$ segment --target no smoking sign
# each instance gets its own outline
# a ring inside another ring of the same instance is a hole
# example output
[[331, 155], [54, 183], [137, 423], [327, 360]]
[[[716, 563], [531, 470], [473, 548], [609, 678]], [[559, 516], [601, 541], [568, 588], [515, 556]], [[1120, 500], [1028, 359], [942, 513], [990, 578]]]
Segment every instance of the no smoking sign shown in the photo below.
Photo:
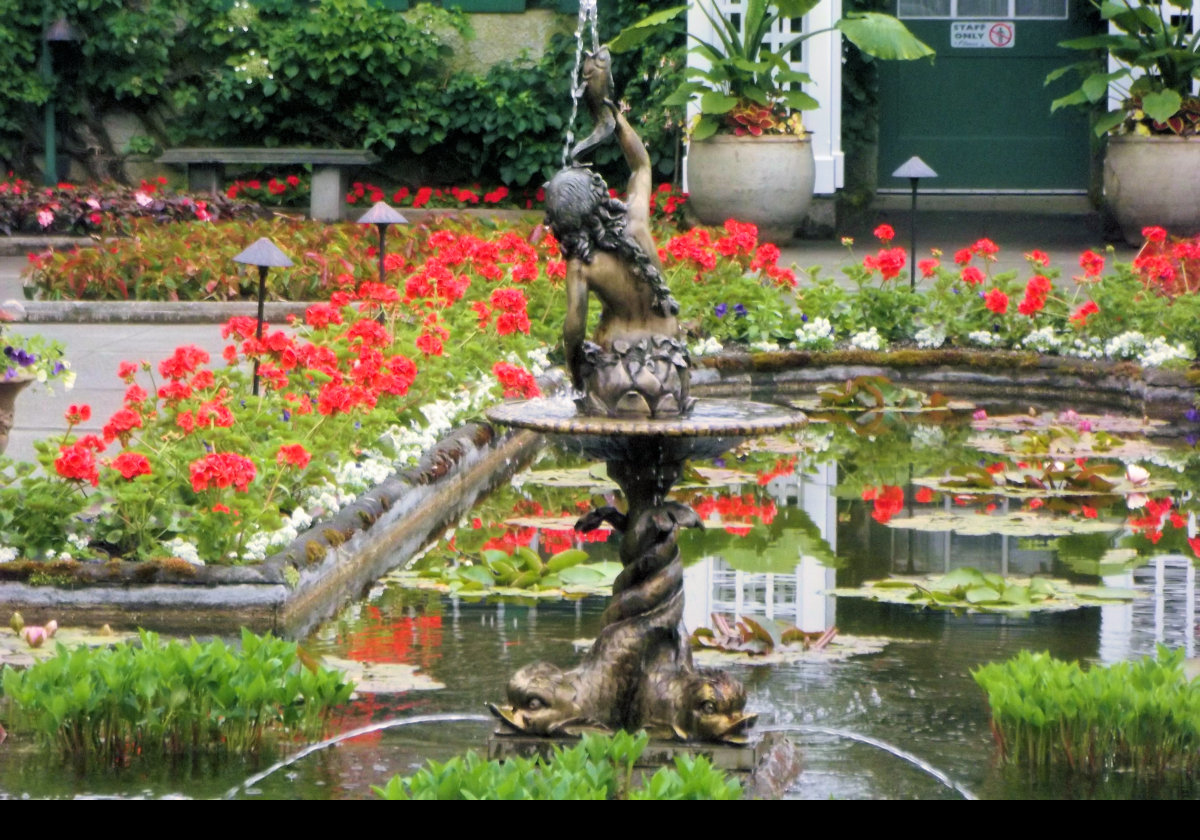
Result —
[[1015, 25], [1008, 21], [989, 22], [985, 21], [953, 21], [950, 27], [950, 47], [955, 48], [1012, 48], [1015, 41]]

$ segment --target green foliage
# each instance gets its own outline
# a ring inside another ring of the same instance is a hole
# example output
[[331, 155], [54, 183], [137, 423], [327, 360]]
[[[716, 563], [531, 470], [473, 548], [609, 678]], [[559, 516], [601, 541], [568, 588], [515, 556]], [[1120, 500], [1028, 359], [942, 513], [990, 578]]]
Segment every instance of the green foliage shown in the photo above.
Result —
[[1038, 577], [1030, 578], [1009, 578], [993, 573], [986, 573], [972, 567], [961, 567], [941, 576], [914, 577], [898, 576], [869, 583], [857, 589], [836, 589], [835, 593], [840, 596], [865, 597], [890, 603], [910, 604], [929, 609], [961, 611], [1006, 612], [1022, 614], [1035, 611], [1071, 609], [1098, 602], [1133, 600], [1134, 594], [1131, 590], [1102, 587], [1084, 587], [1072, 585], [1066, 581]]
[[6, 666], [0, 676], [3, 698], [14, 714], [14, 727], [30, 727], [42, 743], [56, 747], [65, 756], [120, 764], [139, 756], [174, 755], [208, 751], [246, 753], [259, 752], [268, 734], [318, 736], [331, 708], [348, 700], [353, 686], [344, 682], [339, 673], [302, 664], [297, 644], [243, 630], [240, 650], [218, 640], [205, 644], [162, 643], [157, 635], [142, 630], [139, 645], [119, 644], [110, 649], [66, 648], [59, 643], [55, 656], [21, 671]]
[[816, 392], [823, 406], [855, 410], [944, 408], [949, 400], [942, 394], [936, 393], [930, 395], [894, 384], [888, 377], [880, 375], [862, 375], [835, 385], [818, 386]]
[[1084, 670], [1077, 662], [1069, 663], [1026, 651], [1005, 662], [988, 664], [972, 672], [975, 680], [987, 694], [994, 731], [1003, 760], [1041, 771], [1051, 767], [1084, 774], [1125, 771], [1156, 778], [1171, 770], [1194, 775], [1200, 762], [1200, 684], [1184, 676], [1182, 649], [1171, 652], [1160, 646], [1156, 657]]
[[[453, 180], [468, 178], [514, 186], [541, 184], [560, 166], [575, 46], [572, 37], [556, 35], [542, 59], [501, 62], [485, 72], [452, 68], [452, 43], [470, 35], [467, 16], [423, 3], [402, 16], [370, 0], [324, 0], [308, 3], [207, 0], [145, 0], [134, 5], [116, 0], [65, 0], [57, 4], [82, 37], [59, 49], [72, 53], [56, 62], [58, 108], [70, 117], [60, 121], [67, 132], [101, 134], [100, 118], [115, 107], [138, 114], [154, 136], [138, 136], [135, 148], [112, 152], [142, 152], [156, 145], [305, 145], [371, 149], [420, 178], [421, 171]], [[42, 28], [41, 0], [0, 0], [0, 96], [13, 106], [0, 111], [0, 160], [18, 168], [33, 167], [30, 138], [40, 136], [40, 106], [49, 91], [38, 70], [36, 50]], [[673, 173], [682, 111], [663, 105], [682, 64], [679, 38], [663, 34], [614, 66], [659, 173]], [[647, 3], [622, 0], [606, 11], [603, 36], [646, 13]], [[621, 174], [616, 147], [605, 147], [597, 157], [597, 167], [610, 178]]]
[[[701, 140], [728, 126], [726, 117], [735, 111], [757, 106], [772, 115], [768, 130], [784, 133], [793, 131], [784, 118], [791, 112], [817, 108], [819, 103], [800, 88], [813, 81], [808, 74], [792, 70], [788, 59], [807, 39], [830, 30], [806, 31], [772, 50], [765, 40], [780, 19], [801, 18], [814, 8], [820, 0], [748, 0], [739, 15], [727, 17], [700, 5], [716, 36], [715, 43], [694, 36], [693, 52], [708, 62], [707, 70], [690, 69], [689, 80], [678, 87], [669, 102], [683, 104], [694, 95], [699, 97], [701, 115], [692, 137]], [[864, 52], [880, 58], [907, 60], [933, 56], [933, 50], [914, 37], [900, 21], [888, 15], [872, 12], [852, 12], [833, 25]], [[658, 12], [626, 28], [612, 44], [615, 51], [640, 45], [647, 37], [662, 31], [679, 31], [679, 22], [686, 5]]]
[[0, 0], [0, 21], [4, 22], [0, 29], [0, 100], [4, 105], [0, 110], [0, 161], [11, 160], [16, 156], [25, 134], [38, 117], [38, 107], [45, 102], [49, 89], [38, 70], [40, 38], [30, 36], [40, 28], [42, 21], [40, 5], [26, 0]]
[[72, 521], [88, 504], [87, 496], [76, 488], [40, 472], [36, 464], [16, 461], [0, 455], [0, 545], [21, 546], [26, 557], [42, 557], [66, 544]]
[[[1129, 132], [1192, 136], [1200, 133], [1200, 99], [1193, 95], [1193, 81], [1200, 78], [1200, 39], [1191, 33], [1191, 2], [1173, 0], [1163, 3], [1140, 0], [1088, 0], [1101, 19], [1109, 24], [1109, 32], [1061, 42], [1060, 46], [1095, 54], [1103, 52], [1118, 68], [1110, 71], [1109, 61], [1092, 58], [1059, 68], [1047, 76], [1046, 85], [1072, 73], [1083, 80], [1077, 89], [1053, 101], [1051, 111], [1067, 106], [1084, 106], [1102, 112], [1093, 125], [1097, 137], [1117, 128]], [[1123, 97], [1121, 107], [1102, 113], [1111, 87]], [[1172, 6], [1180, 11], [1172, 13], [1167, 6]]]
[[602, 800], [619, 799], [642, 800], [675, 800], [740, 799], [742, 792], [740, 783], [717, 770], [703, 757], [677, 756], [674, 768], [661, 768], [639, 786], [635, 786], [635, 765], [648, 743], [648, 735], [620, 732], [613, 736], [585, 735], [578, 746], [568, 749], [555, 746], [551, 760], [511, 758], [503, 762], [483, 760], [472, 751], [443, 763], [433, 762], [409, 778], [396, 776], [374, 791], [386, 800]]

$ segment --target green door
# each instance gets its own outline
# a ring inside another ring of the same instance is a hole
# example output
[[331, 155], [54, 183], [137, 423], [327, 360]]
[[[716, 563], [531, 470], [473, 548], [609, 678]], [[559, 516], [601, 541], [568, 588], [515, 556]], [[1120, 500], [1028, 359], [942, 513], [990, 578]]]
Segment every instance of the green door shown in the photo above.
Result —
[[1043, 81], [1051, 70], [1080, 59], [1080, 53], [1059, 48], [1057, 42], [1097, 32], [1098, 20], [1087, 0], [897, 0], [897, 14], [909, 28], [937, 52], [936, 61], [881, 62], [879, 177], [880, 189], [908, 188], [908, 183], [890, 177], [894, 169], [916, 154], [938, 173], [938, 178], [921, 184], [928, 191], [1033, 192], [1085, 192], [1089, 186], [1090, 146], [1086, 114], [1079, 109], [1063, 109], [1051, 115], [1050, 102], [1071, 89], [1067, 79], [1045, 88]]

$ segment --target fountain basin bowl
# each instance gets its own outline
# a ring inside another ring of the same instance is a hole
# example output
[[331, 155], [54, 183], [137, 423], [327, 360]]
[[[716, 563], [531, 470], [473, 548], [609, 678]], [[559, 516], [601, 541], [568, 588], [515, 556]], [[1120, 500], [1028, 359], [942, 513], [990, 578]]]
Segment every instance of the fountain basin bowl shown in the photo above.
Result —
[[690, 413], [685, 416], [668, 418], [643, 418], [613, 417], [582, 414], [569, 396], [508, 402], [489, 408], [486, 414], [491, 422], [553, 435], [559, 447], [599, 460], [678, 462], [692, 458], [715, 457], [748, 438], [804, 427], [809, 420], [802, 412], [775, 405], [739, 400], [699, 399]]

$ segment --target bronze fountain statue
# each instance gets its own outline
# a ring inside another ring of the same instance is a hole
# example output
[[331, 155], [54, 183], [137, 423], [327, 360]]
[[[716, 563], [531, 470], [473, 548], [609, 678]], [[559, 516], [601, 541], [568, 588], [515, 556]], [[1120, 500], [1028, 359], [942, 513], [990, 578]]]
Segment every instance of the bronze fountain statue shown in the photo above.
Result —
[[[615, 103], [607, 48], [598, 48], [584, 61], [582, 92], [597, 127], [571, 150], [571, 161], [546, 186], [547, 219], [567, 261], [567, 313], [562, 333], [575, 398], [509, 402], [487, 412], [492, 421], [552, 434], [560, 445], [606, 462], [609, 476], [621, 487], [627, 503], [626, 513], [608, 506], [591, 510], [575, 526], [585, 533], [607, 523], [621, 533], [620, 558], [624, 569], [616, 579], [600, 634], [579, 665], [569, 670], [542, 661], [520, 668], [508, 682], [506, 705], [490, 705], [506, 732], [565, 737], [591, 730], [648, 729], [654, 737], [683, 741], [743, 744], [756, 715], [745, 712], [746, 696], [741, 683], [722, 671], [695, 668], [683, 623], [683, 568], [677, 543], [679, 529], [703, 525], [692, 508], [666, 498], [690, 457], [713, 457], [750, 436], [803, 426], [805, 415], [775, 406], [723, 400], [697, 400], [690, 395], [690, 361], [677, 321], [679, 306], [667, 288], [649, 225], [652, 165], [644, 145]], [[615, 137], [631, 170], [625, 203], [611, 198], [603, 178], [579, 162], [579, 157]], [[600, 321], [590, 341], [584, 337], [591, 293], [601, 302]]]

